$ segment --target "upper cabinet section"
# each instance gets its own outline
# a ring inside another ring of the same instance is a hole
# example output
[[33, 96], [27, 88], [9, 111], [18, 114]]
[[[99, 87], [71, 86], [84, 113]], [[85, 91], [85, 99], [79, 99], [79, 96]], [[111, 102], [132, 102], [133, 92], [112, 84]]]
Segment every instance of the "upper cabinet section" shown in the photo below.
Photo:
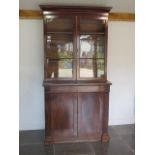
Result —
[[65, 80], [74, 81], [106, 81], [107, 55], [107, 33], [108, 33], [107, 29], [108, 15], [111, 8], [93, 7], [83, 7], [51, 6], [41, 5], [43, 13], [44, 21], [44, 50], [45, 48], [44, 57], [44, 66], [45, 64], [44, 71], [45, 81], [61, 81]]

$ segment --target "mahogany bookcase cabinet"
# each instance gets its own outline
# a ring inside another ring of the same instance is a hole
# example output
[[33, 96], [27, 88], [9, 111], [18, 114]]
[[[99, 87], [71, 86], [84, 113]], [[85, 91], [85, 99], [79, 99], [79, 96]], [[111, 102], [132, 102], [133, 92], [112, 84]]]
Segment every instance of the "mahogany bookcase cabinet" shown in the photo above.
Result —
[[44, 23], [44, 82], [43, 82], [45, 93], [45, 144], [53, 143], [74, 142], [99, 141], [106, 142], [109, 140], [108, 129], [109, 93], [111, 83], [107, 81], [107, 48], [108, 26], [108, 17], [111, 7], [88, 7], [66, 6], [40, 5], [42, 11]]

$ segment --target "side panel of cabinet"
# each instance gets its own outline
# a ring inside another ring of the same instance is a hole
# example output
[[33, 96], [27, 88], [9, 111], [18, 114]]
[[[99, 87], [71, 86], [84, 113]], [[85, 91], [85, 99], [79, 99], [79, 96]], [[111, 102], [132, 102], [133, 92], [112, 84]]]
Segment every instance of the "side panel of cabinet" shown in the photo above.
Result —
[[49, 93], [45, 94], [45, 109], [46, 113], [45, 117], [46, 121], [45, 125], [46, 130], [45, 135], [46, 133], [46, 137], [56, 138], [71, 137], [77, 136], [77, 97], [76, 93]]
[[81, 136], [88, 137], [97, 137], [101, 136], [102, 132], [102, 127], [103, 103], [103, 94], [101, 93], [97, 93], [93, 92], [91, 93], [85, 92], [81, 92], [83, 93], [78, 93], [78, 136], [83, 137]]

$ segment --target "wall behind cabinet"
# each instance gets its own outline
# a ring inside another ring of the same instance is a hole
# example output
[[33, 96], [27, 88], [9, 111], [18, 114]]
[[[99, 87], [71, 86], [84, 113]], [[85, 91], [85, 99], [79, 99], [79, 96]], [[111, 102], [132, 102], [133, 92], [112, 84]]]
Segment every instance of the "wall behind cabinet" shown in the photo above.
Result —
[[109, 32], [108, 41], [109, 39], [108, 48], [108, 80], [113, 82], [112, 83], [110, 94], [110, 103], [109, 101], [110, 108], [109, 113], [110, 111], [110, 116], [109, 123], [113, 125], [126, 124], [134, 123], [134, 81], [135, 73], [134, 75], [135, 64], [134, 59], [135, 61], [134, 55], [135, 57], [135, 27], [134, 22], [109, 22]]
[[[20, 84], [19, 104], [20, 130], [25, 130], [44, 129], [44, 100], [42, 83], [43, 81], [43, 24], [42, 20], [19, 20], [19, 31], [20, 35], [19, 48], [20, 63], [19, 72]], [[108, 58], [108, 78], [113, 84], [111, 87], [110, 97], [109, 124], [112, 125], [126, 124], [130, 124], [134, 123], [134, 47], [135, 40], [134, 42], [135, 27], [134, 22], [109, 22], [109, 40], [108, 47], [109, 45]]]
[[43, 73], [44, 75], [43, 68], [43, 36], [43, 21], [41, 20], [20, 20], [19, 23], [19, 76], [19, 124], [20, 130], [40, 129], [44, 128], [44, 97], [43, 95], [44, 93], [42, 85], [43, 81]]

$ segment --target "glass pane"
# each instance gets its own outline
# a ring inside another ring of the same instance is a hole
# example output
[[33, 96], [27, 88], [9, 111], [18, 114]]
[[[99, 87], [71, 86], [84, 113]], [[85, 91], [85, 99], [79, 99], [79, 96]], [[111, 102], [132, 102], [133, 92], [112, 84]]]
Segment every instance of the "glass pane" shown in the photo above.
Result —
[[80, 58], [104, 58], [104, 36], [102, 35], [81, 35], [80, 38]]
[[102, 78], [104, 75], [104, 60], [102, 59], [80, 59], [80, 77], [83, 78]]
[[73, 56], [73, 37], [72, 35], [60, 34], [48, 34], [47, 37], [47, 57], [50, 58], [55, 58], [53, 59], [62, 58], [72, 58]]
[[47, 78], [57, 78], [55, 79], [60, 78], [72, 78], [73, 76], [72, 67], [73, 69], [73, 63], [72, 59], [65, 59], [63, 60], [48, 60], [47, 63], [48, 64], [47, 71]]
[[104, 26], [105, 28], [104, 24], [104, 20], [90, 19], [81, 19], [80, 22], [80, 32], [98, 32], [103, 33], [105, 31]]
[[73, 30], [73, 19], [71, 18], [67, 18], [61, 17], [63, 18], [59, 17], [50, 15], [48, 16], [46, 16], [46, 21], [47, 25], [46, 23], [47, 32], [72, 32]]

